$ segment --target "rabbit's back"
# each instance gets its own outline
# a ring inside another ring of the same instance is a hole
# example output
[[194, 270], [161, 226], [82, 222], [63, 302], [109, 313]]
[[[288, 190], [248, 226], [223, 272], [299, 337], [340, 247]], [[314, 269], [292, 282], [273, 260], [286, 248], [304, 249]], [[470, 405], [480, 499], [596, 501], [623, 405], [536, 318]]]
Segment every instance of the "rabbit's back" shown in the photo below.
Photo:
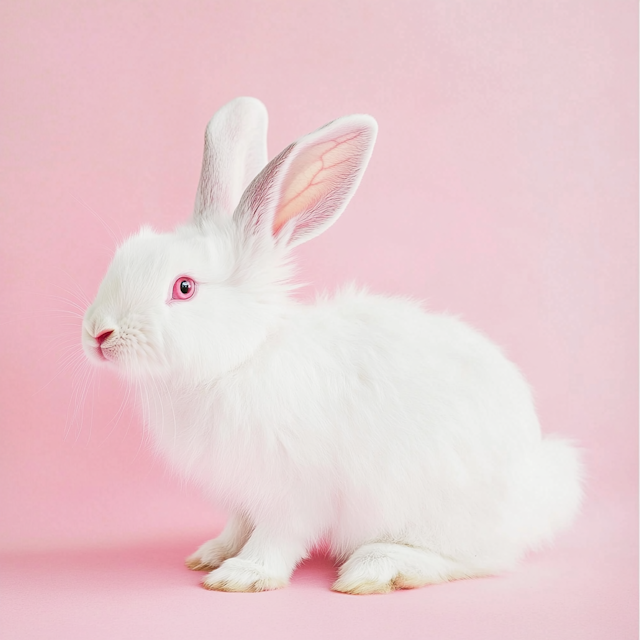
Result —
[[528, 385], [519, 371], [491, 341], [455, 317], [426, 313], [417, 302], [374, 294], [349, 288], [332, 298], [321, 299], [316, 305], [304, 308], [285, 331], [277, 350], [279, 354], [287, 353], [287, 365], [300, 385], [313, 381], [307, 392], [322, 398], [322, 406], [340, 412], [348, 411], [359, 428], [348, 433], [372, 434], [373, 425], [392, 436], [396, 434], [444, 446], [470, 446], [476, 449], [491, 448], [499, 441], [501, 451], [522, 451], [539, 440], [540, 432]]

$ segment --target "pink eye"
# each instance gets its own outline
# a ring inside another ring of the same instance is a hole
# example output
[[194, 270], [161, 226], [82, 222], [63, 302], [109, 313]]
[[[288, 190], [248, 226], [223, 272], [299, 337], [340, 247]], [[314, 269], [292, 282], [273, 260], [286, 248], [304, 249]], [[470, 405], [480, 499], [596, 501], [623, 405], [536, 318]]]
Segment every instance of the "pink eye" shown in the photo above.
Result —
[[195, 291], [195, 283], [193, 279], [185, 276], [180, 276], [175, 282], [173, 286], [172, 297], [173, 300], [186, 300], [192, 297]]

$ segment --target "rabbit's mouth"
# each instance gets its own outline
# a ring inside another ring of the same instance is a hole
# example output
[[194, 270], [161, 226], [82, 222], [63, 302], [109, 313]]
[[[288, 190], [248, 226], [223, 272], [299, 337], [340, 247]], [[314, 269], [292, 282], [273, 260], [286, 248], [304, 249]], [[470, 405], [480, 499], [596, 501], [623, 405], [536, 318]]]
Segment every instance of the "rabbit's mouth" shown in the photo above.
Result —
[[86, 356], [94, 365], [114, 367], [123, 373], [136, 378], [163, 370], [166, 366], [166, 359], [156, 346], [158, 341], [157, 336], [146, 327], [137, 326], [134, 322], [127, 320], [121, 320], [117, 322], [109, 322], [107, 327], [102, 321], [94, 323], [91, 319], [83, 326], [82, 335], [82, 343]]
[[117, 339], [113, 329], [106, 329], [99, 331], [93, 332], [83, 327], [82, 343], [86, 354], [89, 359], [95, 362], [104, 362], [114, 360], [114, 343]]

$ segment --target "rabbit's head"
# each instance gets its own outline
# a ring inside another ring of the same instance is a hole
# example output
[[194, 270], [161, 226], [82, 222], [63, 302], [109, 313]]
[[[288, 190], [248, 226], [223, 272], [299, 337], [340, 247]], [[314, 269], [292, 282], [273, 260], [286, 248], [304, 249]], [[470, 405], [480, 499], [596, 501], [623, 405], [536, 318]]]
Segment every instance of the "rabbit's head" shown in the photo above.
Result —
[[82, 340], [86, 354], [93, 362], [110, 365], [131, 376], [168, 372], [174, 375], [205, 379], [228, 371], [243, 362], [266, 338], [287, 308], [289, 249], [321, 233], [337, 219], [355, 191], [368, 162], [378, 128], [371, 116], [357, 115], [338, 119], [292, 144], [267, 164], [266, 145], [267, 114], [263, 104], [252, 98], [238, 98], [218, 111], [207, 127], [202, 171], [192, 219], [171, 233], [157, 233], [145, 227], [119, 247], [94, 301], [85, 314]]

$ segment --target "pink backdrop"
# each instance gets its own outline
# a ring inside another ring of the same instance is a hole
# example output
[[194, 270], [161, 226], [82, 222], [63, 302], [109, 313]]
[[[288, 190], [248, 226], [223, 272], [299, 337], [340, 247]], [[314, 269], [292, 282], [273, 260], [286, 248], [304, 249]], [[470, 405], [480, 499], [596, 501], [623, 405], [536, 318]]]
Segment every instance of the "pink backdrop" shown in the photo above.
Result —
[[[277, 637], [281, 638], [398, 637], [637, 638], [637, 196], [638, 7], [632, 0], [374, 2], [370, 0], [181, 2], [150, 0], [101, 2], [12, 0], [1, 4], [0, 73], [0, 213], [2, 253], [0, 492], [3, 584], [0, 626], [11, 630], [11, 637], [122, 638]], [[328, 592], [333, 570], [329, 561], [315, 558], [300, 569], [288, 591], [251, 595], [214, 594], [197, 588], [200, 577], [182, 567], [182, 558], [218, 530], [224, 519], [150, 455], [137, 415], [122, 403], [126, 394], [114, 377], [74, 368], [79, 351], [77, 305], [95, 293], [116, 242], [145, 222], [166, 230], [189, 215], [199, 174], [204, 126], [217, 107], [239, 94], [260, 97], [271, 111], [269, 148], [272, 156], [293, 139], [340, 115], [364, 111], [377, 117], [381, 132], [366, 176], [345, 215], [326, 234], [297, 250], [307, 296], [349, 279], [370, 284], [373, 289], [422, 297], [432, 310], [457, 312], [504, 347], [532, 382], [544, 428], [580, 441], [588, 467], [588, 496], [583, 515], [553, 549], [534, 555], [514, 575], [367, 598], [341, 596]]]

